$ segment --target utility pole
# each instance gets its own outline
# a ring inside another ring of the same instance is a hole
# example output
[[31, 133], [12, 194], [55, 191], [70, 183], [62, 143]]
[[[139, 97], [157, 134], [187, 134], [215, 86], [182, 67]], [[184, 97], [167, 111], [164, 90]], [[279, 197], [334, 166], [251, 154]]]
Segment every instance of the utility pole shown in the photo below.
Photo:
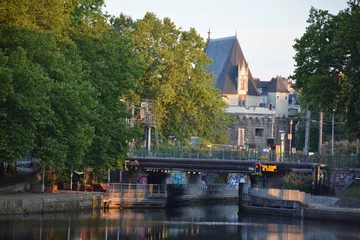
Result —
[[306, 115], [306, 119], [305, 136], [305, 142], [304, 146], [303, 153], [304, 156], [308, 156], [309, 151], [309, 147], [310, 131], [310, 125], [311, 111], [307, 109], [309, 108], [307, 106]]
[[323, 127], [323, 113], [321, 110], [320, 115], [319, 130], [319, 145], [318, 150], [320, 156], [322, 153], [322, 143]]
[[275, 124], [275, 111], [273, 111], [272, 122], [271, 137], [272, 138], [274, 139], [275, 137], [274, 138]]
[[332, 144], [331, 153], [333, 157], [334, 154], [334, 115], [335, 109], [333, 109], [332, 120]]
[[290, 119], [290, 126], [288, 138], [289, 142], [289, 157], [291, 156], [292, 152], [292, 131], [293, 121], [294, 120]]

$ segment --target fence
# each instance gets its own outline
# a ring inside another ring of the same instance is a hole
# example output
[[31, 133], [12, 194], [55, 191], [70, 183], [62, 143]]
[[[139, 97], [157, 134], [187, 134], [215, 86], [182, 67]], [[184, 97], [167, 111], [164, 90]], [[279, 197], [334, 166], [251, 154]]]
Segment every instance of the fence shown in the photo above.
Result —
[[116, 202], [116, 201], [127, 200], [139, 201], [155, 199], [165, 199], [169, 196], [198, 196], [213, 195], [224, 197], [224, 196], [231, 197], [238, 197], [238, 189], [233, 186], [230, 186], [226, 184], [212, 184], [208, 185], [202, 184], [138, 184], [116, 183], [108, 183], [106, 190], [106, 200]]
[[168, 184], [167, 187], [168, 191], [168, 195], [177, 196], [181, 195], [182, 196], [203, 196], [207, 195], [208, 196], [210, 195], [215, 196], [213, 195], [232, 197], [237, 197], [238, 195], [238, 190], [235, 186], [237, 185], [219, 184], [207, 184], [209, 185], [203, 184]]
[[166, 185], [154, 184], [137, 184], [117, 183], [108, 183], [106, 189], [106, 199], [114, 201], [114, 200], [127, 199], [147, 199], [166, 198], [167, 192]]

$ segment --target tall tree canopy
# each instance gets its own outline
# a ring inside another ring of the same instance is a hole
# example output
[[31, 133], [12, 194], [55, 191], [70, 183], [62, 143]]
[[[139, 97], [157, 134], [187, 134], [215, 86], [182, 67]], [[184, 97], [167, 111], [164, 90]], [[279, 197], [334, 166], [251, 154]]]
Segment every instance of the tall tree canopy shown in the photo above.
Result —
[[137, 137], [138, 131], [125, 123], [129, 116], [126, 105], [122, 103], [121, 99], [131, 100], [131, 93], [135, 91], [137, 80], [142, 73], [142, 65], [130, 40], [111, 28], [101, 10], [104, 0], [68, 0], [64, 1], [50, 0], [31, 1], [23, 0], [3, 0], [0, 6], [0, 31], [0, 161], [12, 162], [28, 154], [32, 154], [44, 161], [48, 167], [77, 170], [87, 167], [93, 167], [95, 171], [118, 165], [128, 151], [128, 142]]
[[222, 100], [220, 91], [215, 88], [212, 76], [203, 68], [211, 62], [204, 52], [205, 43], [195, 30], [184, 31], [177, 27], [169, 18], [159, 19], [152, 13], [146, 13], [145, 18], [134, 21], [123, 15], [113, 21], [113, 25], [120, 33], [131, 36], [133, 42], [145, 65], [145, 73], [139, 82], [139, 99], [151, 99], [155, 101], [155, 107], [156, 127], [165, 139], [170, 136], [174, 136], [183, 143], [192, 136], [198, 136], [205, 142], [222, 143], [227, 141], [227, 125], [228, 121], [225, 115], [225, 104]]
[[301, 92], [310, 108], [314, 110], [322, 110], [328, 113], [336, 112], [345, 116], [345, 122], [348, 134], [353, 136], [360, 134], [360, 67], [360, 0], [352, 0], [348, 2], [348, 8], [335, 15], [323, 10], [311, 9], [308, 21], [309, 25], [301, 38], [296, 40], [294, 47], [296, 54], [294, 58], [296, 63], [295, 73], [293, 77], [296, 81], [295, 85]]

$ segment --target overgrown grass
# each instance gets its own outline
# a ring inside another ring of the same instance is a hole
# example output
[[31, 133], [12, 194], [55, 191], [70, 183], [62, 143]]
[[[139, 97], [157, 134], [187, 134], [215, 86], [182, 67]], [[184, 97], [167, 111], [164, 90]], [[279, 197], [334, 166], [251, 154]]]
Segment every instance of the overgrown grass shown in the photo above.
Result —
[[355, 182], [349, 186], [349, 187], [339, 194], [340, 197], [359, 197], [360, 199], [360, 180], [356, 180], [356, 182]]

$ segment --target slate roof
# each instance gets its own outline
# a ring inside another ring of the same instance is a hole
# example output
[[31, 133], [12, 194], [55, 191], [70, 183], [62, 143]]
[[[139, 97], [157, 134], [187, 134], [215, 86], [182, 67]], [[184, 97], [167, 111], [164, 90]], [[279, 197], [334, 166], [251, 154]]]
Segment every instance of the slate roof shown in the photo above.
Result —
[[267, 96], [268, 94], [268, 90], [271, 84], [271, 82], [269, 81], [258, 81], [256, 87], [257, 85], [257, 89], [261, 88], [262, 90], [260, 94], [260, 96]]
[[[209, 58], [211, 58], [213, 62], [210, 66], [206, 68], [207, 71], [214, 74], [215, 76], [216, 87], [220, 89], [223, 94], [237, 94], [237, 88], [238, 66], [242, 64], [246, 61], [237, 38], [234, 36], [228, 37], [216, 39], [212, 39], [208, 40], [205, 52]], [[249, 68], [248, 91], [247, 95], [259, 96], [250, 70]]]
[[284, 78], [277, 76], [279, 77], [273, 78], [271, 79], [271, 83], [268, 89], [268, 92], [276, 92], [289, 93], [289, 92], [286, 85], [287, 84], [287, 80]]

